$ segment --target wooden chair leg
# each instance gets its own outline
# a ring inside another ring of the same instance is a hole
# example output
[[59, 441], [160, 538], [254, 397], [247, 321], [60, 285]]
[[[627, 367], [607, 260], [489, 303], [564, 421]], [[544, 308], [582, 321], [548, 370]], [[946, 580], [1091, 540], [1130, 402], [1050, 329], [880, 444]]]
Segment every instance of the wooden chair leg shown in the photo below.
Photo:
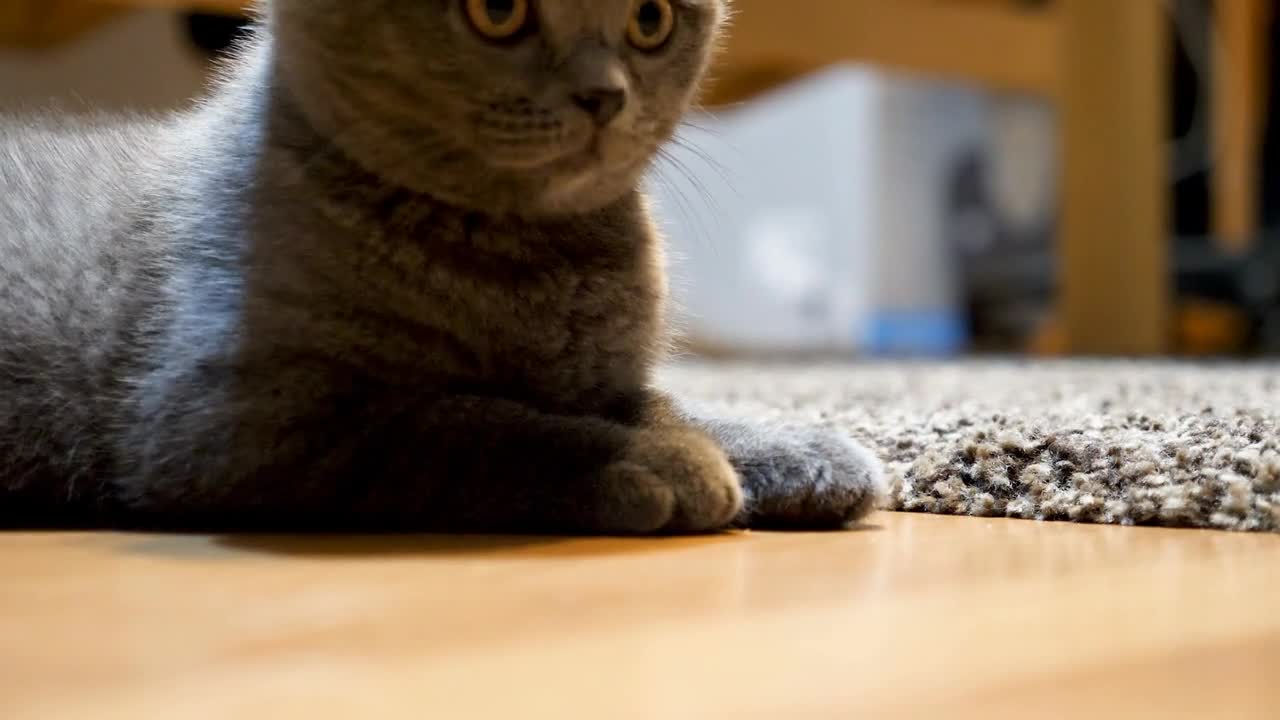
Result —
[[1067, 346], [1072, 353], [1110, 355], [1146, 355], [1166, 352], [1170, 344], [1171, 303], [1169, 261], [1167, 148], [1167, 19], [1161, 0], [1061, 0], [1058, 5], [1062, 27], [1062, 71], [1059, 95], [1063, 136], [1063, 203], [1060, 245], [1060, 299]]
[[1262, 125], [1266, 102], [1267, 75], [1266, 38], [1272, 0], [1215, 0], [1215, 11], [1219, 42], [1215, 44], [1213, 80], [1213, 146], [1214, 150], [1213, 183], [1213, 226], [1217, 237], [1225, 248], [1239, 252], [1246, 250], [1256, 234], [1259, 220], [1259, 192]]

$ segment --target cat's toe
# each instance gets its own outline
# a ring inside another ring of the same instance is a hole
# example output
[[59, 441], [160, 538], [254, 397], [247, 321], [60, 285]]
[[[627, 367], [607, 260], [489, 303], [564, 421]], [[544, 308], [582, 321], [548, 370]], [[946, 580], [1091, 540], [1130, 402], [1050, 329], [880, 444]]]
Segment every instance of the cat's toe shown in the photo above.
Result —
[[871, 451], [847, 437], [823, 430], [814, 430], [808, 451], [813, 457], [824, 457], [829, 465], [829, 475], [825, 484], [819, 484], [812, 497], [810, 511], [816, 519], [825, 519], [836, 525], [847, 525], [861, 519], [874, 510], [887, 490], [881, 463]]
[[841, 528], [860, 520], [876, 508], [885, 492], [885, 483], [880, 462], [870, 451], [847, 437], [821, 428], [772, 426], [755, 428], [740, 428], [728, 438], [727, 447], [731, 460], [741, 474], [746, 502], [736, 522], [747, 527], [806, 529]]
[[743, 495], [738, 475], [721, 449], [701, 433], [682, 430], [639, 432], [626, 457], [605, 469], [603, 486], [607, 497], [600, 503], [603, 528], [608, 531], [632, 534], [708, 532], [727, 528], [743, 508]]

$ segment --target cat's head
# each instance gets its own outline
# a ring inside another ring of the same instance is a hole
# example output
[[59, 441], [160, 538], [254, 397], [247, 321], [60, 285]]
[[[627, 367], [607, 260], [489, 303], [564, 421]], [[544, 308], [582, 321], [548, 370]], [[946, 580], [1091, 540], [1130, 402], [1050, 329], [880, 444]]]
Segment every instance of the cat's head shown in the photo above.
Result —
[[611, 202], [633, 189], [659, 146], [669, 139], [693, 98], [724, 19], [728, 0], [272, 0], [269, 7], [282, 81], [313, 123], [347, 154], [377, 174], [446, 201], [480, 210], [539, 214], [582, 211]]

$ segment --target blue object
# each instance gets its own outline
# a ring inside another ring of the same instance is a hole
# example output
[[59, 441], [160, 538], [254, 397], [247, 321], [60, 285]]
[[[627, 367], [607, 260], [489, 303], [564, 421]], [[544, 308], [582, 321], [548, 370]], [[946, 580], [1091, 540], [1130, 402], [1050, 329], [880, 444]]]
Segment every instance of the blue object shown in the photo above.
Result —
[[969, 338], [969, 327], [962, 313], [946, 310], [890, 311], [877, 313], [868, 324], [862, 345], [870, 355], [953, 355], [961, 352], [966, 348]]

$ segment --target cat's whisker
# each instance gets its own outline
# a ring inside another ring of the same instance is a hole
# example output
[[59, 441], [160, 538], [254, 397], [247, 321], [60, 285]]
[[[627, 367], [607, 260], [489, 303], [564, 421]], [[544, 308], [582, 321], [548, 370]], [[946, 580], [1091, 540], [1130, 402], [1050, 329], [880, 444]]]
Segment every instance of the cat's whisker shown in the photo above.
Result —
[[687, 152], [700, 160], [715, 173], [728, 189], [736, 196], [741, 198], [741, 194], [734, 183], [731, 170], [719, 160], [705, 150], [687, 140], [678, 137], [673, 140], [672, 144]]
[[670, 193], [682, 207], [685, 215], [685, 225], [690, 224], [695, 240], [715, 251], [719, 251], [708, 223], [708, 218], [717, 222], [723, 217], [723, 211], [704, 184], [688, 167], [683, 161], [664, 147], [658, 154], [664, 161], [664, 167], [669, 168], [682, 178], [688, 187], [692, 187], [699, 197], [704, 211], [699, 213], [681, 185], [664, 177], [664, 181], [670, 189]]
[[[709, 211], [718, 216], [723, 216], [723, 209], [719, 204], [702, 174], [698, 173], [682, 158], [669, 150], [665, 150], [665, 156], [670, 164], [677, 170], [695, 190]], [[721, 179], [732, 190], [732, 184], [727, 175], [721, 174]], [[688, 146], [676, 145], [683, 149], [688, 150]], [[711, 170], [715, 171], [713, 165]]]
[[[688, 127], [716, 138], [720, 138], [724, 136], [724, 131], [720, 128], [713, 125], [703, 123], [699, 120], [692, 117], [686, 117], [681, 120], [679, 124], [684, 127]], [[719, 117], [715, 114], [705, 110], [699, 110], [699, 114], [705, 117], [712, 122], [719, 122]]]
[[[678, 183], [662, 173], [663, 168], [659, 167], [648, 175], [652, 181], [658, 183], [664, 192], [664, 196], [672, 201], [674, 208], [664, 203], [659, 208], [663, 213], [663, 219], [680, 221], [681, 226], [694, 229], [697, 241], [705, 244], [710, 240], [702, 217], [693, 208]], [[671, 218], [666, 214], [672, 211], [678, 212], [679, 218]]]

